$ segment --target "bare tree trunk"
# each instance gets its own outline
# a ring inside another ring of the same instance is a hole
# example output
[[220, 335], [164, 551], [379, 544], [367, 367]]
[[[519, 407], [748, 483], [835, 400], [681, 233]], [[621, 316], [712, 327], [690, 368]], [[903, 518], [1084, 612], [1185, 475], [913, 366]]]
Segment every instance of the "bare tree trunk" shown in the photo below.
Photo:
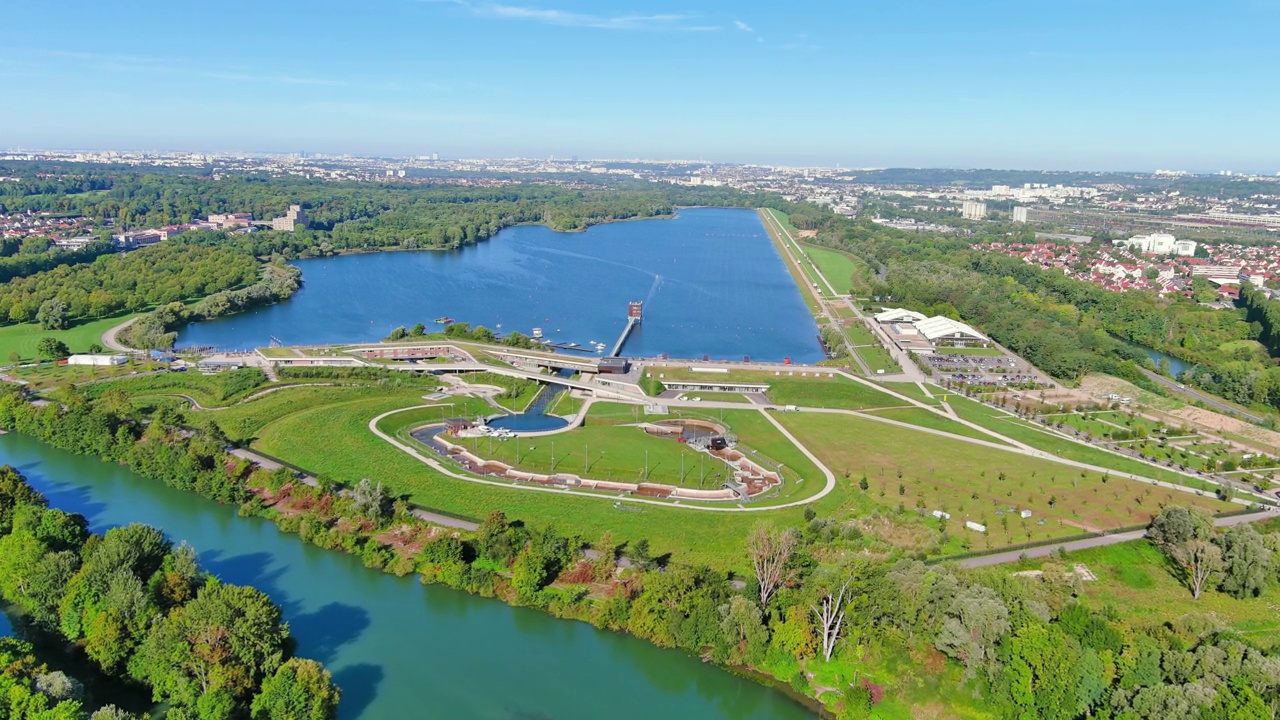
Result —
[[748, 538], [748, 550], [759, 587], [761, 608], [767, 610], [768, 601], [789, 578], [791, 574], [788, 564], [797, 544], [797, 534], [790, 530], [772, 530], [760, 524], [754, 528]]
[[850, 579], [846, 579], [835, 597], [828, 591], [821, 599], [819, 604], [811, 605], [812, 610], [818, 620], [822, 634], [822, 641], [824, 657], [829, 662], [835, 645], [839, 639], [845, 615], [845, 610], [843, 599]]

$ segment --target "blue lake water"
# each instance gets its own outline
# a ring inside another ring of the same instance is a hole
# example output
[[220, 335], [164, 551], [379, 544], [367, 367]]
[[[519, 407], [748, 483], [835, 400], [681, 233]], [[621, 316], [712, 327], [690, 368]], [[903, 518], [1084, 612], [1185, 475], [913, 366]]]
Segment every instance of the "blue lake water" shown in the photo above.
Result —
[[[364, 568], [358, 558], [309, 546], [264, 520], [238, 517], [235, 509], [144, 479], [125, 468], [52, 448], [14, 433], [0, 436], [0, 463], [15, 465], [54, 507], [83, 514], [96, 532], [137, 521], [164, 529], [172, 539], [191, 542], [204, 567], [229, 582], [256, 586], [280, 604], [302, 656], [325, 662], [344, 691], [338, 720], [454, 719], [499, 720], [690, 719], [799, 720], [813, 715], [783, 695], [673, 650], [662, 650], [638, 639], [440, 587], [424, 587], [413, 577], [399, 578]], [[0, 633], [8, 632], [8, 624], [0, 614]]]
[[627, 342], [622, 355], [648, 358], [665, 352], [673, 357], [774, 361], [814, 362], [823, 358], [816, 325], [784, 263], [754, 210], [694, 209], [681, 211], [677, 217], [597, 225], [582, 233], [557, 233], [539, 225], [508, 228], [490, 240], [454, 251], [383, 252], [296, 261], [303, 272], [304, 286], [290, 301], [238, 315], [188, 326], [179, 337], [180, 346], [213, 345], [227, 350], [267, 346], [273, 336], [288, 344], [377, 341], [396, 327], [423, 323], [436, 330], [433, 320], [443, 316], [504, 332], [542, 330], [547, 338], [566, 343], [615, 342], [625, 326], [628, 302], [645, 300], [644, 321]]

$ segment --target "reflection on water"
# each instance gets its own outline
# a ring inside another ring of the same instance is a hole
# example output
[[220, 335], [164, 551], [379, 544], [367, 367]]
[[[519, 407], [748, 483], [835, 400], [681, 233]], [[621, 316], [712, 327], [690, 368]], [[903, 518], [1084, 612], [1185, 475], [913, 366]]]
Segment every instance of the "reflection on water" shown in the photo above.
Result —
[[86, 515], [94, 532], [137, 521], [164, 528], [174, 540], [188, 540], [200, 553], [201, 564], [229, 582], [257, 586], [280, 604], [302, 655], [325, 661], [343, 691], [340, 719], [443, 718], [505, 719], [514, 717], [573, 719], [727, 718], [797, 720], [812, 715], [779, 693], [736, 677], [679, 652], [655, 648], [644, 641], [440, 587], [424, 587], [413, 577], [400, 578], [366, 569], [358, 558], [306, 545], [264, 520], [238, 517], [234, 509], [148, 481], [119, 466], [56, 450], [18, 434], [0, 435], [0, 462], [16, 466], [54, 507]]
[[229, 350], [268, 345], [273, 335], [287, 344], [378, 341], [394, 329], [447, 316], [503, 332], [518, 331], [529, 336], [536, 327], [549, 339], [586, 348], [592, 341], [612, 346], [625, 326], [629, 301], [645, 300], [644, 321], [627, 342], [624, 355], [647, 358], [663, 353], [680, 358], [744, 359], [807, 362], [823, 359], [817, 327], [781, 257], [754, 211], [731, 209], [683, 210], [676, 219], [602, 224], [581, 233], [557, 233], [539, 225], [506, 228], [493, 239], [454, 251], [385, 252], [300, 260], [305, 287], [287, 302], [187, 327], [180, 335], [180, 345], [213, 345]]

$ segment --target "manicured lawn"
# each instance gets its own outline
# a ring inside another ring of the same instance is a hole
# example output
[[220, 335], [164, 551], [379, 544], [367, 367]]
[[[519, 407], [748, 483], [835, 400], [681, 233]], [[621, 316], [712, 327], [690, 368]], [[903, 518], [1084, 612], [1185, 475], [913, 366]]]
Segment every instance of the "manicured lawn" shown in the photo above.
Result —
[[810, 379], [782, 377], [773, 381], [767, 395], [771, 401], [778, 404], [814, 407], [824, 407], [860, 410], [903, 405], [902, 401], [866, 385], [838, 377], [834, 379]]
[[[307, 409], [365, 398], [388, 395], [388, 388], [371, 383], [336, 386], [295, 385], [287, 386], [244, 403], [236, 404], [221, 410], [204, 413], [215, 422], [231, 440], [241, 443], [253, 440], [261, 429], [272, 422]], [[467, 410], [492, 409], [481, 401], [463, 398], [453, 398], [449, 400], [465, 402]], [[399, 391], [409, 398], [417, 397], [420, 404], [430, 402], [420, 398], [424, 391], [418, 389]], [[447, 412], [451, 415], [471, 413], [458, 408]]]
[[844, 330], [847, 337], [853, 345], [868, 345], [876, 343], [870, 330], [862, 321], [854, 319]]
[[856, 347], [855, 351], [873, 374], [880, 370], [889, 373], [900, 372], [901, 369], [884, 348], [878, 345], [865, 345], [867, 346]]
[[852, 294], [854, 290], [853, 277], [863, 277], [868, 269], [865, 264], [848, 254], [838, 251], [806, 244], [802, 246], [804, 251], [831, 284], [838, 294]]
[[902, 395], [910, 397], [922, 403], [933, 405], [940, 404], [939, 397], [944, 393], [939, 388], [932, 387], [928, 390], [938, 397], [927, 395], [916, 383], [910, 382], [887, 382], [883, 384], [887, 389]]
[[[872, 501], [890, 508], [902, 501], [905, 512], [942, 510], [952, 514], [950, 529], [955, 534], [968, 537], [976, 549], [1078, 534], [1090, 528], [1111, 528], [1149, 522], [1163, 504], [1176, 502], [1218, 512], [1232, 506], [1210, 497], [1200, 497], [1113, 477], [1104, 482], [1101, 476], [1049, 461], [992, 449], [858, 418], [812, 413], [780, 413], [778, 419], [838, 475], [846, 472], [852, 477], [868, 476]], [[986, 535], [963, 529], [965, 519], [987, 525]], [[1008, 512], [1008, 508], [1033, 510], [1034, 515], [1028, 521]]]
[[7, 363], [11, 354], [16, 352], [24, 363], [38, 359], [36, 349], [37, 344], [43, 337], [52, 337], [62, 340], [73, 353], [87, 353], [91, 344], [101, 344], [102, 333], [134, 316], [129, 314], [83, 322], [61, 331], [42, 330], [37, 323], [25, 323], [0, 327], [0, 362]]
[[689, 487], [718, 488], [729, 470], [725, 464], [696, 451], [675, 440], [649, 435], [640, 428], [620, 425], [587, 425], [553, 436], [506, 440], [487, 438], [455, 439], [451, 442], [464, 445], [481, 457], [497, 460], [528, 471], [541, 473], [562, 472], [591, 478], [629, 482], [650, 482]]
[[655, 554], [671, 553], [677, 562], [704, 563], [720, 569], [748, 570], [744, 549], [746, 535], [755, 523], [793, 526], [802, 521], [802, 508], [756, 513], [713, 513], [645, 505], [640, 512], [617, 511], [609, 500], [481, 485], [442, 476], [369, 432], [368, 421], [383, 412], [425, 402], [408, 392], [311, 408], [270, 423], [260, 431], [255, 447], [309, 470], [330, 481], [354, 483], [365, 477], [382, 481], [396, 493], [402, 493], [420, 504], [479, 519], [492, 510], [503, 510], [510, 517], [537, 526], [554, 525], [563, 531], [578, 531], [588, 538], [596, 538], [609, 529], [620, 542], [648, 538]]
[[877, 409], [868, 412], [877, 416], [925, 427], [963, 436], [984, 440], [990, 442], [1001, 442], [1000, 440], [948, 418], [921, 408], [911, 407], [909, 408], [899, 408]]

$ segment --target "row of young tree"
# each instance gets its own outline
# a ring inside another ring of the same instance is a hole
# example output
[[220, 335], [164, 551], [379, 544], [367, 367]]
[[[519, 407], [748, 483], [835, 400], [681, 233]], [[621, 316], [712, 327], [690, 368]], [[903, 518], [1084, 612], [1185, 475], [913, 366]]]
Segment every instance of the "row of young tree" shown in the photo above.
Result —
[[[136, 524], [112, 529], [101, 535], [88, 533], [85, 518], [48, 507], [46, 501], [14, 468], [0, 466], [0, 595], [19, 610], [34, 632], [73, 642], [103, 674], [143, 684], [151, 689], [155, 701], [169, 704], [168, 720], [285, 720], [334, 718], [340, 694], [324, 667], [311, 660], [290, 657], [293, 644], [279, 607], [255, 588], [225, 584], [200, 569], [194, 549], [184, 544], [175, 547], [158, 529]], [[105, 707], [110, 698], [84, 698], [81, 685], [63, 675], [29, 673], [7, 679], [9, 692], [0, 693], [0, 716], [17, 719], [72, 720], [85, 717], [86, 700]], [[133, 717], [110, 705], [94, 712], [94, 719]], [[0, 645], [0, 653], [24, 650], [11, 642]]]
[[[848, 533], [845, 524], [806, 513], [806, 522], [798, 528], [756, 528], [747, 542], [746, 559], [753, 571], [742, 588], [724, 572], [653, 557], [645, 540], [617, 543], [607, 534], [595, 541], [491, 514], [474, 534], [428, 532], [403, 501], [390, 497], [380, 483], [364, 482], [346, 492], [297, 484], [287, 471], [258, 472], [225, 453], [216, 429], [185, 431], [170, 410], [158, 410], [144, 419], [120, 390], [105, 390], [93, 401], [73, 393], [39, 410], [13, 392], [0, 398], [0, 426], [32, 434], [60, 447], [126, 462], [141, 474], [242, 506], [242, 512], [265, 515], [310, 543], [359, 555], [367, 565], [534, 607], [709, 657], [721, 663], [751, 667], [792, 684], [800, 693], [819, 695], [843, 717], [867, 717], [887, 693], [903, 691], [878, 676], [868, 658], [909, 653], [922, 659], [920, 676], [950, 677], [945, 657], [963, 669], [961, 682], [1001, 716], [1056, 718], [1269, 718], [1280, 681], [1280, 660], [1205, 615], [1190, 613], [1178, 620], [1129, 621], [1113, 610], [1089, 608], [1080, 598], [1081, 581], [1072, 568], [1055, 561], [1038, 578], [1016, 577], [1004, 570], [964, 571], [907, 559], [843, 553], [831, 539]], [[1153, 524], [1152, 535], [1162, 548], [1203, 541], [1219, 549], [1221, 559], [1198, 586], [1242, 596], [1257, 594], [1275, 580], [1275, 536], [1260, 536], [1242, 527], [1215, 537], [1194, 514], [1171, 507]], [[387, 544], [389, 535], [408, 540], [412, 555]], [[1179, 571], [1194, 593], [1191, 570]]]

